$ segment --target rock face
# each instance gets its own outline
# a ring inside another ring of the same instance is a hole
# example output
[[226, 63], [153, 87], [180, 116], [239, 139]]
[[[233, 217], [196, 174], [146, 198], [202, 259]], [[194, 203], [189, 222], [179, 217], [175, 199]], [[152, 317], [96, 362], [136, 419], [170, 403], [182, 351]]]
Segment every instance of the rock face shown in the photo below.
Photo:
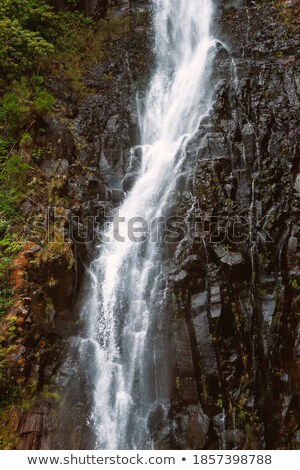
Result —
[[[300, 287], [299, 210], [300, 206], [299, 129], [299, 35], [290, 23], [285, 24], [273, 2], [227, 1], [219, 0], [214, 25], [220, 41], [212, 79], [217, 82], [211, 114], [203, 119], [196, 134], [187, 147], [186, 174], [172, 210], [192, 229], [176, 246], [166, 250], [166, 268], [160, 282], [163, 301], [157, 299], [158, 308], [168, 313], [158, 316], [154, 333], [159, 344], [157, 370], [160, 396], [166, 398], [163, 404], [153, 408], [147, 419], [156, 449], [242, 448], [253, 449], [299, 449], [300, 393]], [[26, 285], [23, 303], [15, 313], [23, 321], [29, 335], [11, 360], [11, 368], [24, 367], [21, 357], [28, 355], [27, 375], [37, 381], [44, 394], [32, 413], [25, 410], [9, 424], [18, 436], [17, 449], [48, 448], [85, 449], [94, 447], [87, 422], [90, 400], [82, 394], [86, 375], [76, 381], [76, 354], [70, 355], [64, 371], [58, 372], [67, 351], [77, 350], [73, 338], [80, 327], [78, 309], [82, 296], [80, 288], [84, 273], [84, 265], [89, 262], [94, 246], [92, 217], [97, 216], [97, 227], [100, 231], [108, 214], [120, 203], [133, 184], [139, 169], [139, 140], [135, 99], [137, 91], [144, 92], [152, 63], [148, 33], [145, 29], [128, 39], [111, 40], [107, 44], [109, 57], [86, 72], [85, 81], [90, 93], [82, 99], [68, 89], [68, 84], [49, 79], [47, 86], [56, 97], [56, 113], [46, 124], [46, 139], [53, 152], [44, 163], [45, 170], [55, 183], [57, 194], [69, 200], [69, 209], [52, 213], [50, 220], [67, 241], [71, 239], [76, 263], [69, 267], [66, 257], [54, 261], [42, 260], [39, 275], [33, 270]], [[89, 17], [105, 16], [107, 1], [80, 1], [80, 6]], [[52, 0], [57, 8], [66, 8], [66, 1]], [[35, 335], [38, 331], [40, 343], [36, 350]]]
[[[299, 194], [297, 182], [299, 177], [299, 117], [299, 65], [296, 50], [299, 45], [299, 34], [293, 30], [292, 24], [284, 26], [276, 9], [271, 3], [239, 2], [219, 2], [220, 14], [215, 26], [220, 42], [213, 79], [217, 82], [210, 116], [201, 121], [197, 134], [188, 146], [187, 178], [186, 185], [178, 194], [177, 215], [185, 214], [186, 224], [193, 227], [192, 236], [186, 237], [177, 246], [171, 274], [166, 279], [170, 301], [164, 308], [173, 314], [173, 341], [176, 352], [175, 361], [174, 394], [168, 418], [170, 428], [176, 426], [178, 416], [186, 416], [191, 405], [200, 403], [210, 426], [201, 425], [202, 432], [206, 433], [205, 442], [196, 444], [206, 448], [297, 448], [299, 419], [299, 267]], [[180, 438], [172, 437], [161, 439], [167, 422], [153, 432], [158, 448], [190, 448], [189, 434], [182, 428]], [[188, 260], [192, 257], [199, 262], [189, 267]], [[190, 196], [185, 192], [192, 187]]]

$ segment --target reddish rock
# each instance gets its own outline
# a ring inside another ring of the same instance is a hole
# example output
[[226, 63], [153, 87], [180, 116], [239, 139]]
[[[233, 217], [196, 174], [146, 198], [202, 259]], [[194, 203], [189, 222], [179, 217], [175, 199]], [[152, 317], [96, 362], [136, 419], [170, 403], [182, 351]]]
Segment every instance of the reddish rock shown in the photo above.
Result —
[[20, 425], [19, 432], [21, 436], [25, 434], [34, 433], [38, 433], [42, 431], [43, 427], [43, 415], [41, 414], [33, 414], [26, 417], [24, 423]]
[[36, 434], [35, 433], [31, 433], [21, 437], [17, 446], [17, 450], [30, 450], [39, 448], [37, 446], [38, 439]]

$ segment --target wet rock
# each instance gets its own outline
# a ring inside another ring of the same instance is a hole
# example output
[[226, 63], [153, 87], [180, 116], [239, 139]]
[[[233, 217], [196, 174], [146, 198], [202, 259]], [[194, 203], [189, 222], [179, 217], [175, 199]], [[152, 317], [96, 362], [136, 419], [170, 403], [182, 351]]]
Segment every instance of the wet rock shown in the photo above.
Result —
[[294, 187], [298, 194], [299, 192], [300, 194], [300, 174], [298, 175], [297, 176], [295, 182]]
[[201, 266], [200, 258], [196, 255], [188, 255], [184, 260], [181, 265], [182, 270], [195, 270], [200, 268]]
[[265, 321], [267, 325], [271, 326], [272, 320], [275, 313], [276, 307], [274, 291], [275, 279], [272, 277], [262, 277], [262, 287], [263, 291], [262, 300], [262, 310], [264, 321]]
[[175, 433], [176, 449], [202, 449], [206, 442], [209, 425], [209, 418], [202, 412], [201, 406], [197, 405], [191, 405], [186, 407], [184, 412], [181, 414], [176, 416], [174, 420], [176, 424]]
[[178, 336], [176, 344], [176, 367], [178, 374], [178, 384], [179, 392], [184, 403], [198, 403], [198, 395], [195, 377], [192, 353], [189, 335], [188, 331], [187, 326], [184, 319], [180, 319], [178, 325]]
[[211, 294], [210, 305], [210, 313], [212, 318], [215, 319], [219, 318], [219, 317], [221, 313], [221, 300], [220, 289], [219, 285], [214, 285], [212, 286], [211, 287], [211, 291], [210, 296]]
[[231, 267], [236, 266], [242, 265], [244, 262], [242, 255], [239, 253], [227, 253], [221, 258], [221, 262]]
[[162, 405], [161, 404], [158, 404], [154, 405], [147, 418], [147, 425], [151, 434], [153, 434], [162, 424], [162, 422], [165, 416], [165, 412]]
[[207, 315], [207, 297], [206, 292], [202, 294], [195, 295], [191, 297], [192, 306], [191, 304], [192, 321], [194, 329], [201, 362], [205, 372], [208, 375], [215, 374], [217, 371], [217, 365], [215, 353], [211, 337], [209, 323]]
[[232, 252], [230, 253], [226, 253], [221, 259], [221, 264], [226, 275], [230, 279], [233, 281], [236, 280], [244, 280], [248, 278], [251, 272], [244, 259], [241, 253], [236, 253]]
[[91, 177], [87, 180], [86, 186], [87, 196], [91, 199], [98, 199], [102, 201], [105, 201], [107, 196], [107, 190], [105, 185], [98, 179]]
[[191, 306], [192, 312], [196, 315], [200, 313], [206, 313], [206, 310], [208, 306], [207, 303], [207, 292], [203, 292], [192, 296], [191, 299]]
[[183, 284], [187, 281], [188, 275], [188, 274], [186, 270], [181, 270], [179, 273], [173, 274], [169, 276], [169, 280], [170, 282], [178, 287], [181, 285], [185, 285]]
[[130, 191], [133, 187], [138, 176], [138, 174], [136, 173], [130, 173], [126, 174], [122, 181], [122, 189], [125, 193]]
[[293, 256], [297, 252], [298, 244], [298, 238], [293, 236], [289, 238], [288, 245], [288, 256]]
[[128, 173], [137, 172], [135, 173], [139, 172], [141, 165], [143, 152], [142, 147], [138, 146], [131, 149], [130, 154], [128, 169]]
[[292, 396], [296, 397], [300, 396], [300, 359], [297, 359], [292, 361], [288, 361], [284, 364], [284, 368], [291, 378], [292, 392]]
[[220, 133], [206, 133], [205, 137], [198, 148], [198, 159], [207, 159], [214, 158], [214, 159], [227, 156], [228, 152], [224, 136]]
[[120, 204], [124, 199], [125, 195], [123, 191], [121, 190], [116, 189], [112, 189], [110, 193], [111, 193], [111, 199], [114, 204]]
[[300, 431], [296, 431], [295, 436], [295, 444], [296, 444], [295, 448], [298, 450], [300, 450]]
[[74, 138], [71, 132], [65, 123], [54, 117], [48, 116], [46, 117], [47, 131], [46, 138], [50, 145], [51, 146], [52, 158], [55, 159], [59, 158], [71, 162], [74, 156], [75, 150], [75, 143]]

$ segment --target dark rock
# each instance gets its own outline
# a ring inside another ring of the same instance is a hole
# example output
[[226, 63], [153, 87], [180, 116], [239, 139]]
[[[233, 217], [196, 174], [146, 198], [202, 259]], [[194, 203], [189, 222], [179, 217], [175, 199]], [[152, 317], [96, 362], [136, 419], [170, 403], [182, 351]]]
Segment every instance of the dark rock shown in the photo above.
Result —
[[33, 246], [29, 248], [29, 249], [24, 252], [24, 254], [28, 255], [33, 254], [41, 250], [41, 246], [37, 245], [33, 245]]
[[154, 405], [147, 418], [147, 423], [150, 433], [153, 434], [157, 428], [161, 427], [162, 422], [165, 416], [165, 412], [162, 405], [161, 404], [157, 404], [155, 405]]
[[223, 263], [231, 267], [237, 266], [241, 266], [244, 262], [242, 255], [239, 253], [226, 253], [221, 259], [221, 263]]
[[179, 415], [175, 417], [176, 426], [175, 433], [176, 449], [200, 449], [204, 448], [206, 441], [208, 432], [209, 424], [209, 418], [203, 412], [200, 405], [190, 405], [186, 407], [184, 412]]
[[215, 374], [217, 371], [217, 363], [214, 349], [210, 333], [210, 329], [207, 314], [207, 299], [206, 292], [205, 293], [192, 296], [191, 301], [192, 302], [191, 307], [192, 321], [194, 329], [198, 347], [200, 360], [207, 376], [208, 375]]
[[124, 199], [125, 195], [123, 191], [121, 190], [116, 189], [112, 189], [111, 192], [111, 199], [114, 204], [120, 204]]
[[176, 344], [176, 355], [177, 369], [179, 380], [180, 393], [183, 401], [187, 403], [198, 403], [198, 395], [196, 382], [195, 377], [192, 353], [188, 331], [187, 326], [184, 319], [179, 320], [178, 327], [178, 336]]
[[122, 189], [125, 193], [130, 191], [133, 187], [138, 176], [138, 174], [136, 173], [130, 173], [126, 174], [122, 181]]
[[186, 283], [188, 276], [188, 274], [186, 270], [181, 270], [179, 273], [173, 274], [169, 276], [169, 281], [174, 284], [178, 286], [183, 285]]
[[21, 436], [25, 434], [34, 433], [40, 433], [43, 427], [43, 415], [41, 414], [34, 414], [26, 417], [25, 421], [20, 427], [19, 431]]
[[65, 123], [54, 117], [48, 116], [45, 118], [47, 126], [47, 131], [46, 138], [50, 145], [53, 159], [58, 159], [66, 160], [69, 162], [71, 162], [74, 156], [75, 150], [75, 143], [74, 138], [71, 132]]

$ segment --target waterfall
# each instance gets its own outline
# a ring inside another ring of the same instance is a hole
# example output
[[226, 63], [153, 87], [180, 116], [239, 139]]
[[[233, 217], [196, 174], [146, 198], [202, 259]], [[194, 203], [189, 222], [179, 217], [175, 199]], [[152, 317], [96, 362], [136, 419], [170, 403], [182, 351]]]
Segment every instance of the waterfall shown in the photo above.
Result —
[[[153, 0], [154, 43], [156, 63], [145, 100], [139, 112], [141, 139], [139, 151], [132, 154], [137, 161], [137, 177], [134, 185], [119, 209], [115, 219], [106, 230], [89, 270], [89, 287], [82, 312], [82, 317], [86, 325], [85, 337], [81, 340], [79, 360], [88, 371], [91, 392], [93, 396], [93, 406], [90, 422], [96, 437], [96, 449], [126, 449], [151, 448], [151, 438], [147, 425], [147, 417], [152, 404], [161, 400], [156, 385], [163, 377], [156, 377], [154, 340], [151, 336], [151, 326], [155, 312], [155, 298], [165, 254], [163, 238], [164, 231], [161, 225], [152, 222], [163, 220], [170, 202], [177, 204], [175, 198], [186, 157], [186, 145], [198, 128], [201, 118], [206, 115], [211, 104], [210, 73], [216, 42], [210, 35], [210, 30], [213, 6], [211, 0]], [[154, 237], [150, 229], [155, 226], [159, 236]], [[154, 373], [150, 372], [148, 366], [151, 361], [154, 365]]]

